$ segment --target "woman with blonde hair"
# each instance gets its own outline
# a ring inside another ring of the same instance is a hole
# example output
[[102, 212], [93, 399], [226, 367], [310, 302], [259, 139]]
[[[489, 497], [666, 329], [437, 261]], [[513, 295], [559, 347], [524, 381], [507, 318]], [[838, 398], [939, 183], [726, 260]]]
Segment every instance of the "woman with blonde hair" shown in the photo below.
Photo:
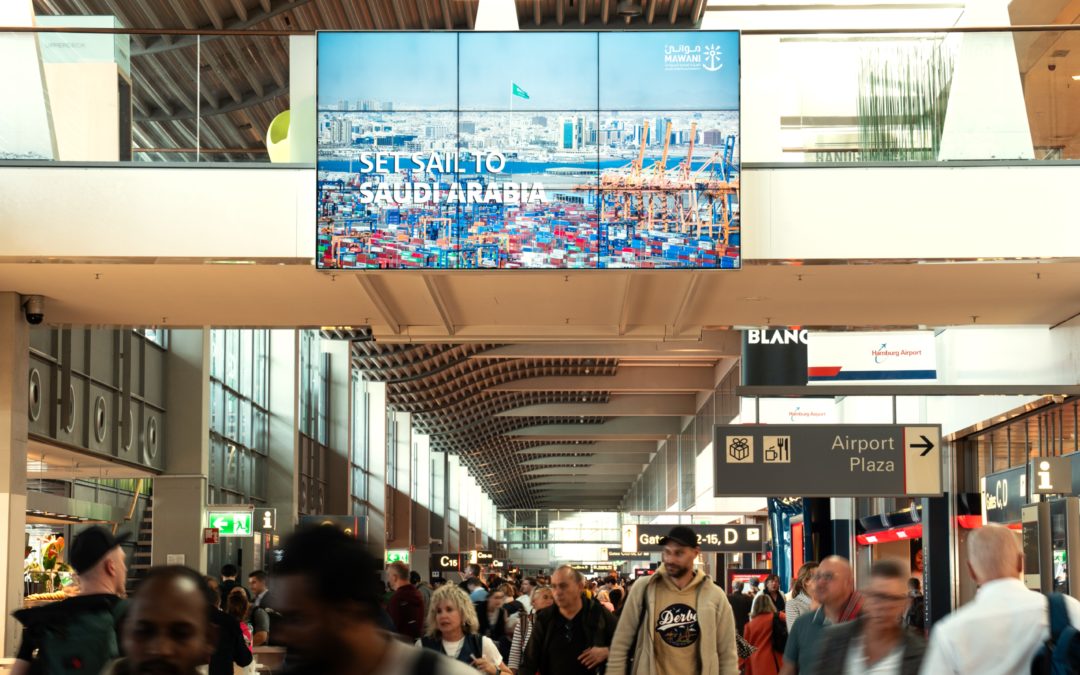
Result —
[[479, 621], [474, 607], [468, 595], [456, 586], [446, 585], [433, 592], [428, 610], [424, 635], [416, 644], [468, 664], [489, 675], [509, 674], [510, 670], [504, 664], [498, 649], [491, 639], [479, 634]]
[[530, 639], [537, 612], [554, 604], [553, 590], [548, 586], [538, 586], [533, 591], [530, 598], [532, 608], [527, 613], [523, 610], [520, 614], [522, 615], [515, 629], [508, 660], [511, 671], [516, 674], [521, 662], [524, 648]]
[[774, 648], [774, 636], [786, 638], [786, 628], [783, 612], [778, 613], [775, 605], [767, 593], [761, 593], [754, 598], [750, 614], [750, 620], [744, 628], [744, 639], [757, 650], [741, 661], [745, 675], [777, 675], [783, 664], [783, 652]]

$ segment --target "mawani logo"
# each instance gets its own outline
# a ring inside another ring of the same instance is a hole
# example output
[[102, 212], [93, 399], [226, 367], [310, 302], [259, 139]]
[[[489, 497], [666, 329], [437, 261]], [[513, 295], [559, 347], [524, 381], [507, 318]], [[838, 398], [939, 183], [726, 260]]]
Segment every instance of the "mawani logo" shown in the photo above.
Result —
[[706, 71], [713, 72], [719, 71], [724, 66], [720, 59], [722, 53], [719, 47], [715, 45], [710, 45], [706, 47], [703, 67]]
[[688, 605], [679, 603], [671, 605], [660, 611], [656, 625], [656, 631], [666, 644], [676, 647], [686, 647], [694, 645], [698, 640], [700, 632], [696, 611]]
[[718, 45], [709, 45], [705, 46], [697, 45], [693, 46], [686, 44], [666, 44], [664, 51], [664, 59], [665, 69], [671, 71], [689, 71], [704, 70], [708, 72], [717, 72], [723, 68], [722, 55], [723, 53]]

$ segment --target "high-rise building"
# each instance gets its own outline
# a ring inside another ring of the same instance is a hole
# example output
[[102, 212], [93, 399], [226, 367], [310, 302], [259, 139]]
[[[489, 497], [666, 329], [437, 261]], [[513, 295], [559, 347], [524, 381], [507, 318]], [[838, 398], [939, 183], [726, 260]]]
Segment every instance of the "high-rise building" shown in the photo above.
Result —
[[348, 110], [348, 101], [344, 99], [338, 101], [338, 110], [340, 111], [344, 111]]
[[723, 133], [717, 130], [704, 131], [702, 136], [703, 140], [702, 141], [704, 145], [715, 146], [723, 144]]
[[461, 122], [461, 133], [476, 134], [476, 122]]

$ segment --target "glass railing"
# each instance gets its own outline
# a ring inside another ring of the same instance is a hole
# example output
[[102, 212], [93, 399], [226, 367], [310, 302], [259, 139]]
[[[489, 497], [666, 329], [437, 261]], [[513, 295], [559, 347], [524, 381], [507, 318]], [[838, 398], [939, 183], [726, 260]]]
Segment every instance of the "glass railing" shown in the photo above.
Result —
[[[1077, 160], [1080, 152], [1080, 30], [975, 32], [746, 35], [744, 41], [742, 120], [744, 162], [834, 163], [1034, 160]], [[755, 67], [755, 61], [770, 63], [768, 70]]]
[[[748, 31], [742, 36], [741, 163], [746, 164], [790, 163], [803, 164], [1074, 160], [1080, 159], [1080, 34], [1080, 26], [1062, 26], [1060, 30], [993, 30], [948, 29], [917, 32], [868, 32]], [[289, 129], [290, 85], [290, 33], [272, 31], [150, 34], [139, 31], [41, 28], [27, 32], [0, 31], [0, 52], [6, 65], [0, 91], [7, 104], [0, 111], [0, 159], [57, 161], [267, 163]]]
[[0, 112], [0, 159], [93, 162], [270, 162], [267, 135], [275, 118], [289, 108], [289, 41], [286, 35], [190, 35], [94, 32], [81, 30], [77, 32], [0, 32], [0, 51], [12, 77], [0, 85], [6, 104]]

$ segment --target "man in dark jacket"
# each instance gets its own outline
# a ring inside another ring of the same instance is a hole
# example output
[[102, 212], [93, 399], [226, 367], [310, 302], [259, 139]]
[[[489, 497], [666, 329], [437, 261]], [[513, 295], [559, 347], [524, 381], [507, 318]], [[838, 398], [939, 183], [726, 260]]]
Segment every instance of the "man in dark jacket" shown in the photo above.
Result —
[[746, 624], [749, 620], [749, 616], [752, 606], [753, 598], [744, 592], [744, 582], [734, 582], [732, 593], [727, 597], [732, 608], [735, 623], [736, 635], [742, 635]]
[[410, 581], [408, 568], [402, 562], [394, 562], [387, 566], [387, 572], [388, 582], [394, 591], [387, 604], [387, 608], [395, 627], [395, 632], [409, 638], [412, 642], [420, 638], [423, 633], [424, 623], [424, 605], [422, 595]]
[[819, 675], [847, 672], [865, 672], [872, 663], [876, 673], [888, 673], [892, 675], [918, 675], [925, 651], [925, 642], [922, 637], [904, 629], [902, 619], [908, 599], [906, 588], [907, 571], [902, 563], [891, 559], [883, 559], [875, 563], [871, 570], [869, 587], [863, 592], [864, 602], [863, 615], [856, 620], [831, 626], [823, 631], [816, 666], [813, 672]]
[[616, 625], [615, 617], [594, 599], [587, 598], [584, 593], [584, 579], [580, 573], [566, 565], [558, 569], [552, 576], [555, 604], [537, 613], [532, 632], [517, 675], [590, 675], [597, 672], [607, 660]]

